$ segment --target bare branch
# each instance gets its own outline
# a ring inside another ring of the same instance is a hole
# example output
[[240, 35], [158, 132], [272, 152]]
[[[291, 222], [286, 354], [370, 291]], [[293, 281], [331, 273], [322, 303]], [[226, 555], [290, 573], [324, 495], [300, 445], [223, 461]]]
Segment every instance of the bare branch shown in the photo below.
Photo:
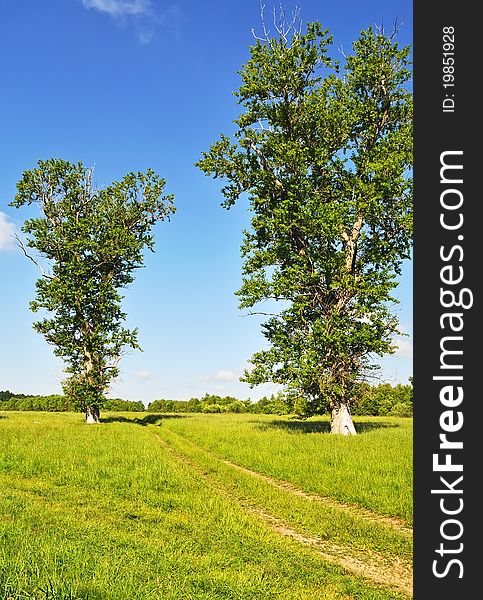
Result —
[[21, 249], [26, 257], [34, 263], [40, 271], [43, 277], [47, 278], [52, 280], [56, 278], [46, 273], [40, 264], [30, 255], [28, 253], [26, 249], [25, 245], [18, 235], [19, 234], [15, 234], [14, 236], [18, 244], [18, 245]]
[[265, 8], [265, 4], [262, 4], [261, 0], [260, 1], [260, 10], [261, 20], [263, 32], [264, 37], [257, 36], [253, 28], [252, 29], [251, 31], [254, 38], [260, 41], [268, 42], [269, 40], [269, 36], [270, 32], [266, 29], [264, 12]]
[[99, 367], [102, 371], [106, 371], [110, 370], [117, 369], [121, 359], [122, 355], [127, 354], [122, 350], [120, 350], [118, 355], [114, 357], [113, 358], [112, 364]]
[[256, 35], [255, 32], [254, 28], [251, 29], [252, 36], [253, 34], [254, 39], [261, 41], [267, 41], [267, 39]]
[[262, 119], [258, 119], [259, 128], [255, 127], [251, 128], [256, 131], [269, 132], [273, 132], [273, 127], [270, 125], [265, 124]]
[[[397, 17], [393, 21], [391, 32], [387, 37], [392, 41], [400, 31], [404, 23], [403, 22], [399, 23]], [[380, 35], [384, 36], [386, 35], [385, 30], [383, 19], [381, 19], [381, 24], [379, 25], [375, 24], [374, 26], [376, 30]]]
[[[293, 38], [297, 39], [301, 36], [302, 32], [302, 21], [300, 17], [301, 10], [299, 6], [295, 6], [292, 17], [292, 26], [294, 30]], [[296, 28], [296, 24], [298, 20], [298, 25]]]
[[265, 6], [260, 0], [260, 4], [261, 18], [264, 35], [266, 40], [268, 40], [270, 32], [266, 29], [264, 13]]
[[283, 189], [284, 187], [282, 183], [275, 174], [270, 168], [265, 157], [261, 151], [254, 142], [250, 140], [250, 146], [257, 155], [259, 159], [264, 170], [269, 173], [274, 177], [275, 184], [278, 188]]
[[296, 24], [299, 18], [300, 12], [300, 8], [296, 6], [293, 11], [291, 20], [287, 26], [284, 9], [281, 1], [279, 7], [278, 25], [277, 22], [277, 16], [275, 6], [273, 9], [273, 22], [276, 30], [285, 43], [287, 43], [289, 34], [293, 29], [293, 37], [298, 38], [301, 33], [301, 22], [296, 29]]
[[[272, 11], [273, 17], [273, 25], [275, 29], [284, 43], [288, 43], [288, 39], [290, 32], [293, 32], [291, 36], [295, 39], [300, 37], [302, 29], [302, 24], [300, 19], [299, 21], [300, 8], [296, 6], [293, 11], [291, 20], [287, 26], [285, 12], [282, 3], [280, 1], [278, 16], [275, 6]], [[265, 5], [260, 0], [260, 11], [263, 33], [263, 37], [256, 35], [254, 28], [251, 29], [251, 33], [255, 39], [263, 42], [270, 42], [270, 30], [267, 28], [265, 18]]]
[[402, 27], [404, 24], [404, 22], [399, 23], [397, 17], [396, 17], [393, 22], [393, 25], [390, 38], [391, 40], [399, 33], [402, 28]]
[[280, 3], [280, 8], [279, 25], [277, 25], [277, 15], [275, 7], [273, 7], [273, 23], [276, 30], [285, 42], [287, 41], [285, 34], [284, 27], [284, 13], [283, 8]]
[[342, 43], [338, 48], [338, 52], [346, 59], [347, 59], [347, 56], [344, 51]]

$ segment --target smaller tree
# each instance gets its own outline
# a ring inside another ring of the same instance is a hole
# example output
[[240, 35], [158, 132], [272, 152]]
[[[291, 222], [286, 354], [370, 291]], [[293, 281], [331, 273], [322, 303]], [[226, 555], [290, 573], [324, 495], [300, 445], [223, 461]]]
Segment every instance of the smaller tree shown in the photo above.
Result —
[[[78, 408], [86, 412], [86, 422], [99, 422], [99, 411], [110, 383], [118, 374], [118, 364], [125, 347], [138, 348], [137, 329], [129, 330], [122, 326], [126, 315], [121, 309], [122, 296], [118, 291], [134, 281], [134, 271], [143, 265], [143, 249], [154, 249], [154, 240], [151, 231], [157, 221], [168, 219], [174, 211], [172, 195], [162, 196], [166, 181], [150, 170], [143, 173], [130, 173], [104, 189], [93, 189], [93, 172], [81, 163], [73, 164], [63, 160], [38, 161], [38, 167], [24, 172], [17, 186], [17, 193], [11, 205], [18, 208], [34, 204], [41, 210], [41, 217], [26, 219], [22, 230], [28, 237], [26, 243], [18, 240], [26, 256], [35, 262], [43, 273], [36, 283], [36, 296], [30, 305], [33, 311], [45, 310], [50, 315], [34, 323], [34, 328], [45, 336], [46, 340], [55, 347], [54, 353], [65, 361], [68, 377], [63, 383], [64, 392]], [[49, 262], [45, 270], [27, 250], [32, 249]]]

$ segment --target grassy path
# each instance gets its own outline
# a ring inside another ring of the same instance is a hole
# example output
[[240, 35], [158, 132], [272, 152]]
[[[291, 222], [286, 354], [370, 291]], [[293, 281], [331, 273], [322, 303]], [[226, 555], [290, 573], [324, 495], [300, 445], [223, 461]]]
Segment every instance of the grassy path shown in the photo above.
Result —
[[387, 517], [378, 514], [354, 504], [350, 504], [336, 501], [330, 497], [307, 493], [299, 488], [288, 482], [278, 480], [247, 468], [227, 460], [223, 460], [224, 463], [243, 472], [267, 482], [274, 486], [310, 501], [320, 502], [332, 507], [358, 515], [370, 521], [377, 523], [383, 523], [400, 531], [412, 535], [412, 528], [404, 521], [396, 517]]
[[[7, 600], [407, 600], [411, 595], [409, 581], [411, 554], [410, 535], [385, 522], [369, 519], [335, 503], [316, 501], [257, 475], [256, 469], [244, 470], [227, 463], [225, 458], [169, 428], [176, 420], [156, 419], [151, 415], [105, 415], [101, 426], [86, 426], [80, 414], [0, 413], [0, 599]], [[215, 432], [229, 420], [211, 420]], [[239, 422], [234, 418], [232, 431]]]
[[[155, 435], [159, 442], [170, 450], [177, 459], [230, 498], [236, 501], [248, 512], [257, 516], [273, 531], [312, 549], [321, 557], [345, 569], [350, 573], [361, 576], [376, 584], [391, 588], [408, 596], [412, 596], [412, 568], [408, 555], [404, 561], [400, 556], [384, 554], [373, 549], [353, 547], [350, 530], [346, 543], [339, 543], [314, 535], [309, 535], [303, 526], [295, 528], [276, 515], [270, 513], [259, 505], [263, 503], [263, 495], [258, 487], [257, 493], [247, 497], [246, 490], [238, 475], [240, 473], [247, 477], [272, 486], [286, 496], [285, 509], [291, 505], [291, 496], [295, 496], [299, 502], [305, 502], [306, 506], [316, 502], [322, 503], [333, 512], [341, 511], [352, 520], [355, 518], [373, 524], [395, 530], [404, 538], [411, 537], [412, 530], [402, 521], [381, 516], [359, 507], [336, 502], [329, 498], [308, 494], [286, 482], [282, 482], [218, 457], [211, 452], [197, 446], [180, 435], [162, 428]], [[226, 467], [232, 471], [231, 477], [227, 477]], [[288, 518], [293, 515], [292, 511], [287, 511]], [[236, 486], [229, 485], [236, 481]]]
[[328, 428], [328, 419], [318, 418], [302, 421], [269, 415], [205, 415], [201, 414], [179, 415], [152, 415], [151, 419], [159, 418], [159, 424], [224, 459], [279, 481], [287, 482], [306, 493], [326, 497], [338, 502], [367, 509], [377, 515], [396, 518], [411, 527], [413, 510], [412, 483], [412, 419], [356, 417], [355, 421], [360, 435], [347, 437], [326, 435]]

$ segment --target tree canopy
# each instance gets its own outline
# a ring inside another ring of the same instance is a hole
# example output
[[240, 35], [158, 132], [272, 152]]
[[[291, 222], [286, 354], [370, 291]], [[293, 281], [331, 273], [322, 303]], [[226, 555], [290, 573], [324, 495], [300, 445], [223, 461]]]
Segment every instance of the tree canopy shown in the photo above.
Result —
[[240, 71], [242, 83], [236, 94], [240, 108], [233, 136], [222, 135], [196, 164], [208, 175], [223, 179], [223, 206], [229, 208], [246, 193], [252, 214], [251, 229], [243, 233], [243, 283], [238, 293], [241, 308], [262, 312], [263, 304], [282, 303], [262, 326], [268, 347], [255, 353], [243, 379], [253, 385], [265, 382], [281, 384], [295, 396], [304, 398], [308, 415], [331, 409], [333, 432], [355, 433], [349, 408], [356, 384], [375, 366], [373, 358], [392, 352], [398, 322], [390, 308], [402, 260], [410, 257], [412, 230], [412, 100], [410, 90], [409, 47], [399, 48], [395, 30], [388, 34], [374, 26], [362, 31], [342, 65], [328, 54], [333, 40], [318, 22], [307, 24], [305, 32], [282, 23], [275, 37], [266, 34], [250, 47], [250, 58]]

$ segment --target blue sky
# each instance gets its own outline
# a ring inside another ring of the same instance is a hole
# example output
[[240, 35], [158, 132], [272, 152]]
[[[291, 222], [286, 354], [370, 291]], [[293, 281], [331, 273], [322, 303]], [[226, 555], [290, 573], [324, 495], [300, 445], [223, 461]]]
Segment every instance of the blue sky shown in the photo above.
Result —
[[[1, 330], [0, 359], [0, 388], [22, 393], [48, 394], [61, 392], [62, 365], [43, 338], [32, 329], [33, 316], [28, 307], [39, 272], [13, 245], [11, 235], [19, 230], [28, 212], [9, 208], [19, 177], [40, 159], [55, 157], [94, 166], [97, 185], [105, 185], [131, 171], [153, 168], [167, 180], [166, 192], [174, 193], [177, 212], [171, 222], [156, 226], [156, 253], [146, 256], [146, 266], [126, 294], [125, 305], [129, 326], [138, 327], [142, 351], [130, 352], [121, 361], [121, 375], [112, 387], [111, 396], [148, 402], [158, 398], [187, 399], [207, 392], [255, 399], [276, 389], [268, 384], [252, 389], [238, 381], [250, 355], [264, 345], [257, 318], [243, 315], [234, 295], [241, 282], [240, 243], [249, 218], [243, 201], [227, 212], [220, 207], [219, 185], [192, 166], [221, 132], [230, 133], [238, 110], [233, 92], [240, 86], [238, 71], [248, 58], [248, 47], [253, 41], [251, 30], [260, 31], [260, 0], [179, 1], [175, 3], [152, 0], [1, 0], [0, 5], [0, 71], [2, 75], [0, 169], [0, 273], [3, 284], [0, 299]], [[404, 24], [399, 36], [400, 44], [412, 43], [412, 3], [407, 0], [331, 1], [299, 0], [302, 21], [320, 20], [334, 35], [334, 46], [348, 50], [361, 29], [382, 21], [389, 27], [395, 18]], [[412, 373], [412, 268], [407, 262], [397, 292], [401, 329], [410, 335], [397, 340], [399, 351], [381, 362], [379, 377], [392, 383], [405, 382]], [[286, 1], [287, 14], [295, 5]], [[267, 14], [274, 5], [266, 0]]]

